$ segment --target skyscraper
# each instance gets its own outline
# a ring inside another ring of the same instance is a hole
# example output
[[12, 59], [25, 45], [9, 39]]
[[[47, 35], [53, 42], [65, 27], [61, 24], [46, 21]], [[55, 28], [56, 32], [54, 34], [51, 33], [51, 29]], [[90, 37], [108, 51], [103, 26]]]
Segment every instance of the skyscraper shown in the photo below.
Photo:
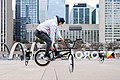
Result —
[[[93, 22], [92, 17], [93, 19], [92, 14], [93, 16], [92, 12], [93, 14], [94, 12], [94, 19], [96, 19], [96, 15], [95, 12], [96, 14], [95, 8], [91, 7], [85, 3], [77, 3], [79, 4], [74, 4], [73, 9], [71, 13], [71, 18], [70, 23], [75, 24], [92, 24], [93, 23], [92, 20]], [[95, 21], [94, 22], [96, 25]]]
[[120, 0], [100, 0], [100, 18], [99, 33], [99, 41], [104, 43], [107, 42], [111, 42], [116, 41], [116, 39], [120, 38]]
[[61, 17], [65, 18], [65, 0], [48, 0], [48, 11], [47, 16], [48, 14], [48, 19], [52, 18], [57, 15]]
[[39, 0], [16, 0], [16, 41], [20, 41], [21, 40], [26, 39], [26, 35], [25, 37], [26, 33], [26, 24], [30, 24], [39, 23]]
[[[12, 19], [13, 21], [12, 16], [12, 0], [0, 0], [0, 43], [4, 43], [7, 44], [11, 49], [13, 42], [13, 26]], [[0, 51], [5, 51], [5, 45], [0, 44]]]
[[92, 12], [92, 24], [99, 24], [99, 18], [98, 20], [99, 16], [99, 4], [97, 4], [96, 7]]
[[69, 22], [69, 5], [67, 3], [65, 6], [65, 19], [67, 21], [65, 21], [67, 25]]

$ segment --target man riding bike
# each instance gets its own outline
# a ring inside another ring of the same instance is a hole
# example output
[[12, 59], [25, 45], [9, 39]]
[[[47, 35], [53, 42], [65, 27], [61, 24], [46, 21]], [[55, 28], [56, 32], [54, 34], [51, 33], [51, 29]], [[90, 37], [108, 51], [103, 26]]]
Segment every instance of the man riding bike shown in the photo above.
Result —
[[61, 39], [62, 42], [64, 42], [64, 40], [61, 35], [59, 29], [59, 27], [62, 27], [62, 25], [65, 21], [64, 18], [58, 17], [60, 16], [55, 16], [55, 18], [48, 20], [38, 25], [35, 32], [36, 37], [37, 37], [42, 40], [46, 42], [47, 43], [46, 52], [44, 57], [47, 57], [49, 60], [50, 58], [49, 50], [51, 49], [53, 52], [55, 49], [53, 45], [55, 41], [55, 33], [57, 35], [59, 39]]

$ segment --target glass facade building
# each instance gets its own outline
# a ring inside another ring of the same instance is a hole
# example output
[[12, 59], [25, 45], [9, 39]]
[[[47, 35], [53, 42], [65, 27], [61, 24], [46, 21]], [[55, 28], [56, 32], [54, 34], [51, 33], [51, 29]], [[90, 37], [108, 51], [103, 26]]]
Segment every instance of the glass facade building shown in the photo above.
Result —
[[[73, 15], [70, 22], [74, 24], [96, 24], [96, 15], [97, 11], [95, 11], [95, 8], [91, 7], [85, 3], [77, 3], [79, 4], [74, 4], [73, 8], [72, 12], [73, 10], [72, 15]], [[94, 19], [94, 23], [93, 21]]]
[[26, 39], [26, 24], [34, 24], [39, 23], [39, 0], [16, 0], [16, 30], [15, 28], [16, 32], [16, 41], [20, 41], [24, 39]]
[[90, 24], [90, 9], [86, 7], [88, 6], [85, 4], [77, 4], [76, 6], [76, 3], [73, 7], [73, 24]]
[[96, 10], [97, 9], [93, 10], [92, 15], [92, 24], [96, 24]]
[[23, 17], [27, 18], [27, 19], [26, 23], [30, 23], [28, 22], [33, 23], [38, 23], [39, 19], [39, 12], [38, 14], [39, 10], [39, 0], [21, 0], [21, 17]]

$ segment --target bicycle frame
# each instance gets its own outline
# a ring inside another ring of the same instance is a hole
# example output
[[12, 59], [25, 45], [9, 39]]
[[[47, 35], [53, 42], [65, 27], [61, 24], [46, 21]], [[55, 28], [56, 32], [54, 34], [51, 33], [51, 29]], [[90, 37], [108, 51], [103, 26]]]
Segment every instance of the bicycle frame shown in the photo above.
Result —
[[[64, 42], [66, 47], [68, 48], [64, 48], [69, 50], [62, 50], [58, 51], [55, 45], [56, 44], [58, 43], [56, 43], [53, 45], [56, 51], [56, 52], [60, 53], [65, 52], [63, 55], [62, 53], [63, 56], [69, 54], [70, 54], [74, 55], [70, 52], [72, 52], [72, 49], [76, 49], [78, 48], [74, 48], [74, 47], [77, 40], [81, 40], [79, 39], [78, 39], [75, 41], [72, 42], [74, 42], [72, 47], [68, 47], [67, 42]], [[53, 52], [55, 52], [54, 50]], [[56, 57], [55, 59], [57, 59]], [[66, 51], [67, 51], [68, 52], [66, 52]]]
[[[53, 51], [49, 53], [52, 53], [52, 55], [53, 56], [52, 59], [49, 60], [48, 58], [47, 60], [44, 58], [44, 55], [45, 55], [45, 50], [39, 50], [36, 52], [36, 54], [35, 54], [35, 62], [36, 62], [36, 64], [38, 64], [39, 66], [45, 66], [48, 65], [50, 63], [50, 61], [56, 60], [55, 59], [64, 57], [64, 55], [68, 55], [68, 61], [69, 61], [69, 71], [72, 72], [74, 71], [74, 57], [72, 53], [72, 51], [73, 49], [77, 49], [77, 48], [74, 48], [75, 44], [77, 40], [76, 41], [74, 41], [73, 45], [72, 45], [72, 47], [70, 47], [67, 45], [67, 42], [65, 42], [65, 45], [67, 48], [64, 48], [65, 50], [61, 50], [59, 51], [57, 49], [55, 45], [56, 43], [53, 45], [54, 47], [56, 49]], [[57, 56], [54, 56], [54, 52], [55, 52], [55, 54], [61, 53], [64, 52], [63, 54], [60, 54], [60, 56], [58, 55]], [[66, 50], [66, 49], [68, 49]], [[61, 55], [63, 55], [61, 56]], [[56, 53], [57, 52], [57, 53]]]

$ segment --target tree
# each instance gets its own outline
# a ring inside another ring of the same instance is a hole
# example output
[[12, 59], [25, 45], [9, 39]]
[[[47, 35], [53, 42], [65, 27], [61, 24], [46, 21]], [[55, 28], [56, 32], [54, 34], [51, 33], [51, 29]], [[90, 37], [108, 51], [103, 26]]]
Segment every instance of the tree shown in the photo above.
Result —
[[84, 48], [85, 49], [86, 48], [85, 43], [84, 44], [82, 39], [77, 39], [75, 43], [75, 49], [76, 47], [79, 51], [80, 50]]
[[106, 43], [106, 46], [107, 50], [114, 50], [120, 48], [120, 43], [116, 42], [118, 41], [113, 41], [115, 42]]
[[103, 43], [93, 43], [89, 46], [94, 50], [99, 50], [102, 46], [103, 48]]

